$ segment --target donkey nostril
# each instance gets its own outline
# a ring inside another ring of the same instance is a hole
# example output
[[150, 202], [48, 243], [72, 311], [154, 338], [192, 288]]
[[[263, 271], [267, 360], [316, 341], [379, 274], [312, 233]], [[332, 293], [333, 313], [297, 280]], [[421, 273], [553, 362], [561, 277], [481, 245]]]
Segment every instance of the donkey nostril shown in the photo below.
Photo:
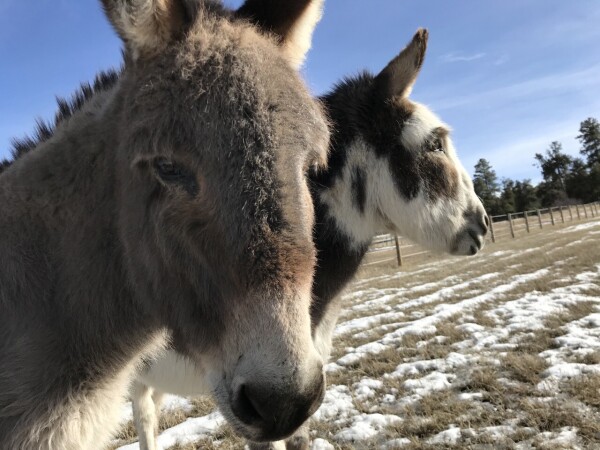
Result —
[[239, 414], [239, 418], [244, 422], [249, 425], [263, 422], [264, 418], [260, 411], [260, 407], [256, 400], [253, 396], [251, 391], [246, 385], [242, 384], [239, 389], [237, 397], [237, 407]]
[[483, 231], [484, 236], [485, 235], [489, 229], [490, 225], [490, 220], [487, 214], [483, 214], [483, 216], [480, 216], [479, 224]]

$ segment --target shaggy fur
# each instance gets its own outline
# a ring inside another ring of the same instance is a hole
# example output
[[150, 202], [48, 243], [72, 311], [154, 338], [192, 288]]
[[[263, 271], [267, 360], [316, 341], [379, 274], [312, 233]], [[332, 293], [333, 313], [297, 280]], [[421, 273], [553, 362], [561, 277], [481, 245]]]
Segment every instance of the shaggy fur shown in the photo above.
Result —
[[9, 167], [14, 160], [18, 159], [52, 137], [57, 127], [62, 123], [66, 121], [78, 111], [82, 109], [86, 102], [96, 95], [109, 90], [113, 88], [118, 80], [119, 72], [115, 70], [109, 70], [98, 73], [93, 83], [83, 83], [80, 87], [73, 95], [71, 99], [57, 98], [58, 108], [53, 122], [47, 123], [41, 120], [37, 121], [36, 128], [33, 136], [27, 136], [21, 139], [14, 139], [10, 151], [12, 158], [11, 160], [6, 159], [0, 160], [0, 174]]
[[[62, 102], [54, 126], [39, 125], [37, 137], [15, 145], [15, 159], [0, 175], [0, 449], [101, 449], [117, 425], [121, 400], [142, 358], [154, 355], [169, 339], [187, 358], [206, 367], [208, 384], [223, 412], [240, 433], [253, 440], [275, 440], [290, 434], [318, 407], [323, 395], [322, 363], [310, 336], [309, 302], [315, 256], [312, 240], [313, 208], [304, 173], [306, 166], [325, 159], [329, 133], [320, 107], [310, 96], [293, 68], [293, 60], [267, 32], [234, 15], [213, 1], [169, 0], [103, 0], [108, 17], [125, 42], [125, 63], [121, 73], [101, 75], [92, 87], [84, 87], [71, 103]], [[304, 18], [291, 10], [291, 26]]]
[[[343, 81], [322, 99], [332, 121], [333, 128], [328, 169], [310, 172], [311, 187], [316, 213], [314, 240], [319, 256], [314, 280], [311, 316], [315, 345], [326, 360], [329, 355], [332, 333], [340, 310], [339, 294], [355, 274], [374, 235], [379, 232], [388, 231], [407, 236], [428, 247], [450, 253], [469, 255], [481, 249], [487, 228], [485, 212], [473, 189], [472, 183], [457, 158], [448, 135], [448, 128], [423, 106], [410, 101], [407, 97], [423, 63], [428, 33], [421, 29], [406, 49], [377, 76], [366, 73]], [[145, 395], [154, 390], [155, 395], [165, 391], [186, 395], [204, 392], [205, 367], [192, 365], [172, 351], [152, 364], [138, 379], [146, 385]], [[149, 449], [154, 449], [154, 405], [145, 407], [146, 417], [136, 413], [136, 425], [140, 434], [140, 442], [151, 442]], [[307, 426], [286, 442], [286, 449], [307, 449], [310, 444]], [[250, 444], [253, 450], [282, 448], [283, 442], [265, 444]], [[133, 394], [133, 404], [142, 405], [141, 390]]]

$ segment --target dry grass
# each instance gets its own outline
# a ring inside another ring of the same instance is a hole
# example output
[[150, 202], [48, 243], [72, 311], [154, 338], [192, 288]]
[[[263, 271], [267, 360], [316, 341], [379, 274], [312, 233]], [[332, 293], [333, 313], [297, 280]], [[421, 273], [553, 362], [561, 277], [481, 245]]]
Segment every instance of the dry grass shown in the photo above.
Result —
[[572, 359], [574, 363], [577, 363], [589, 365], [600, 365], [600, 351], [593, 351], [583, 354], [576, 354]]
[[537, 384], [541, 379], [541, 374], [548, 366], [546, 360], [537, 355], [519, 352], [509, 352], [502, 360], [502, 365], [511, 372], [512, 377], [511, 378], [517, 381], [532, 384]]
[[562, 388], [564, 392], [572, 396], [588, 406], [595, 408], [600, 408], [600, 374], [594, 374], [592, 375], [586, 375], [574, 378], [575, 379], [570, 380], [566, 387]]
[[566, 427], [574, 427], [578, 429], [578, 434], [590, 442], [597, 441], [600, 430], [600, 416], [597, 411], [592, 411], [583, 409], [573, 402], [558, 399], [544, 400], [525, 398], [520, 401], [520, 409], [525, 415], [521, 423], [523, 426], [532, 427], [541, 432], [552, 431], [556, 431]]

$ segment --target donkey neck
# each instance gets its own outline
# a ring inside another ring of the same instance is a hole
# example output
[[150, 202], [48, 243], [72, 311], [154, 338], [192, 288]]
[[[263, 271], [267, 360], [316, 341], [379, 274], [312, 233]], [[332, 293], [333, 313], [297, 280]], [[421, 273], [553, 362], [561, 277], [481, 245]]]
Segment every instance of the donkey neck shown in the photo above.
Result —
[[379, 188], [377, 177], [382, 161], [363, 139], [365, 120], [363, 116], [368, 107], [371, 94], [372, 77], [366, 73], [346, 80], [336, 86], [332, 92], [320, 98], [332, 122], [332, 132], [328, 165], [327, 169], [311, 176], [314, 186], [315, 202], [323, 204], [325, 210], [352, 250], [358, 251], [366, 247], [371, 241], [373, 236], [383, 228], [378, 206], [377, 195]]
[[372, 239], [383, 226], [376, 199], [377, 189], [377, 167], [382, 163], [370, 149], [361, 137], [359, 119], [357, 109], [368, 93], [361, 91], [359, 84], [351, 86], [345, 84], [337, 87], [334, 92], [322, 98], [331, 119], [334, 131], [331, 142], [328, 168], [321, 172], [311, 174], [311, 184], [316, 216], [314, 239], [318, 254], [318, 261], [313, 292], [315, 299], [312, 312], [313, 325], [317, 326], [329, 308], [332, 301], [353, 277], [357, 271]]
[[[15, 355], [25, 368], [41, 367], [45, 368], [35, 373], [16, 367], [12, 373], [18, 375], [14, 381], [0, 380], [0, 389], [10, 398], [19, 399], [21, 414], [47, 414], [36, 409], [40, 403], [58, 406], [70, 401], [86, 403], [85, 398], [95, 389], [108, 389], [117, 382], [124, 390], [127, 380], [125, 373], [133, 370], [141, 354], [150, 350], [148, 343], [161, 345], [161, 329], [140, 310], [129, 287], [116, 227], [114, 145], [109, 117], [112, 113], [108, 96], [93, 110], [84, 108], [59, 126], [50, 139], [12, 164], [0, 177], [0, 292], [0, 327], [9, 342], [24, 342], [28, 347]], [[12, 351], [3, 351], [0, 345], [0, 367], [14, 367]], [[46, 398], [33, 398], [25, 388], [44, 385]], [[14, 420], [19, 420], [20, 414], [14, 414]]]

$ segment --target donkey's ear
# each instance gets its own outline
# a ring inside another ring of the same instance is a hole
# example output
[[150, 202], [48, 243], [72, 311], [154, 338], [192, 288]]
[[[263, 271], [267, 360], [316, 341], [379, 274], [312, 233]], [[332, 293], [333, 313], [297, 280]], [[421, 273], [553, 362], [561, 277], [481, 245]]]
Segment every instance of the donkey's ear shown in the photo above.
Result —
[[428, 31], [425, 29], [419, 29], [407, 47], [384, 68], [376, 78], [376, 82], [383, 92], [384, 98], [403, 97], [408, 97], [416, 80], [424, 61], [428, 38]]
[[125, 43], [126, 51], [135, 61], [141, 56], [152, 55], [158, 53], [174, 40], [184, 35], [195, 17], [197, 8], [196, 2], [189, 0], [101, 0], [106, 14], [115, 29]]
[[235, 15], [248, 19], [261, 29], [275, 35], [279, 41], [285, 56], [295, 69], [299, 69], [302, 65], [307, 53], [311, 46], [313, 32], [322, 15], [324, 0], [247, 0], [237, 11]]

